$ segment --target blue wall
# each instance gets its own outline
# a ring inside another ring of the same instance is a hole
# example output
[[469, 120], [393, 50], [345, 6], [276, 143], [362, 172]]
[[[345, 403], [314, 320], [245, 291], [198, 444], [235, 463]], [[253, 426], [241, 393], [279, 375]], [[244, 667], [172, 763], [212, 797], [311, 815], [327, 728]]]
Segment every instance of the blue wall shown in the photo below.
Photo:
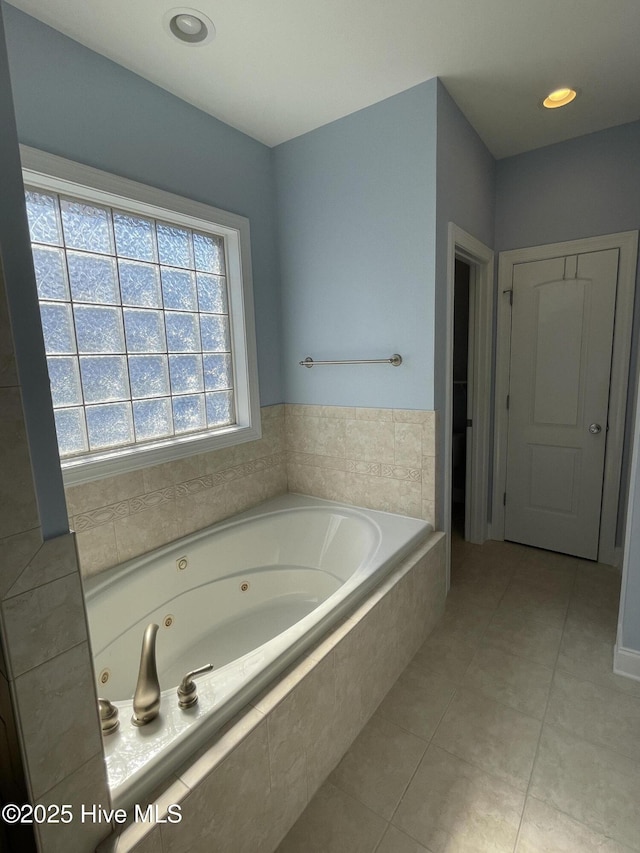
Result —
[[[494, 244], [495, 160], [448, 93], [443, 84], [438, 80], [437, 97], [437, 196], [435, 309], [436, 313], [435, 359], [435, 409], [444, 412], [445, 400], [447, 263], [448, 247], [448, 225], [451, 221], [491, 249]], [[438, 525], [442, 525], [444, 514], [444, 465], [439, 465], [437, 487], [438, 503], [436, 510]], [[438, 431], [438, 454], [442, 459], [444, 452], [444, 430]]]
[[496, 247], [498, 251], [575, 239], [634, 229], [640, 227], [640, 122], [634, 122], [502, 160], [497, 162]]
[[[496, 248], [500, 251], [636, 229], [640, 229], [640, 122], [634, 122], [499, 161], [497, 165]], [[633, 405], [638, 373], [638, 341], [640, 326], [640, 299], [636, 299], [624, 452], [622, 495], [627, 491], [633, 435]], [[640, 651], [640, 563], [629, 566], [629, 583], [623, 627], [624, 646]], [[622, 500], [619, 513], [618, 540], [620, 544], [627, 509]], [[632, 553], [640, 552], [640, 541], [632, 544]], [[636, 284], [636, 293], [640, 287], [640, 270]]]
[[267, 404], [283, 402], [281, 375], [281, 317], [277, 259], [272, 150], [5, 3], [3, 7], [19, 141], [24, 144], [246, 216], [250, 219], [261, 403]]
[[[432, 408], [434, 371], [434, 257], [436, 174], [436, 80], [432, 80], [281, 145], [275, 149], [282, 284], [285, 395], [288, 402], [383, 407]], [[384, 358], [395, 352], [402, 354], [405, 363], [398, 369], [387, 366], [333, 366], [308, 370], [297, 365], [308, 354], [317, 359]]]

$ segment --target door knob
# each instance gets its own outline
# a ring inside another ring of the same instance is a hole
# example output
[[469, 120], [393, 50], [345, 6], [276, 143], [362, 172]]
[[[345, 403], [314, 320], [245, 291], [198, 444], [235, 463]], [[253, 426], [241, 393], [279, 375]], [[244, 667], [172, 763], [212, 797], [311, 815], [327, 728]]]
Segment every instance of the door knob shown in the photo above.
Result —
[[600, 433], [602, 429], [601, 425], [596, 423], [591, 423], [588, 429], [591, 434], [595, 435]]

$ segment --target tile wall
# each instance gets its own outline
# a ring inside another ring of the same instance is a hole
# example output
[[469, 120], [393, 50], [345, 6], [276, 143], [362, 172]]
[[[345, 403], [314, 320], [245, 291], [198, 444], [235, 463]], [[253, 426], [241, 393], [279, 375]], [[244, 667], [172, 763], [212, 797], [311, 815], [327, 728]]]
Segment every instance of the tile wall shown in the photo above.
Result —
[[260, 440], [190, 457], [92, 482], [69, 487], [65, 490], [71, 527], [76, 533], [82, 573], [87, 576], [132, 558], [247, 509], [269, 498], [287, 491], [287, 484], [284, 436], [284, 405], [262, 407], [262, 436]]
[[285, 405], [285, 414], [288, 490], [375, 509], [399, 513], [433, 522], [435, 501], [435, 449], [436, 413], [432, 411], [304, 405]]
[[[18, 377], [14, 357], [2, 273], [0, 268], [0, 495], [0, 636], [0, 791], [8, 802], [13, 795], [18, 801], [44, 804], [72, 802], [82, 796], [83, 803], [108, 803], [108, 792], [101, 745], [97, 708], [77, 557], [73, 533], [43, 541], [39, 522]], [[37, 825], [39, 849], [48, 853], [91, 849], [106, 833], [108, 827], [90, 824], [67, 826]], [[27, 838], [20, 849], [29, 849]]]
[[300, 405], [277, 405], [262, 408], [263, 439], [68, 488], [66, 494], [71, 526], [76, 533], [82, 571], [85, 577], [137, 556], [235, 514], [288, 490], [433, 521], [435, 494], [435, 412], [406, 410]]

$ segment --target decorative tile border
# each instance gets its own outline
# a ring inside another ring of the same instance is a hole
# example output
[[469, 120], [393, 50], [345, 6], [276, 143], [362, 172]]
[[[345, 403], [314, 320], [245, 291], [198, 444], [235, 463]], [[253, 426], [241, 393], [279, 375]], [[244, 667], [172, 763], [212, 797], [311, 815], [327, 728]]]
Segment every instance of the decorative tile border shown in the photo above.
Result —
[[141, 495], [84, 513], [76, 514], [72, 520], [72, 526], [78, 534], [119, 519], [145, 511], [180, 498], [199, 493], [223, 484], [229, 483], [285, 464], [287, 454], [277, 453], [225, 469], [214, 474], [192, 479], [178, 484], [174, 487], [162, 489]]
[[[435, 493], [436, 412], [423, 410], [360, 408], [286, 404], [285, 409], [285, 428], [289, 485], [291, 489], [324, 497], [425, 518], [432, 522]], [[393, 481], [385, 487], [384, 480]]]

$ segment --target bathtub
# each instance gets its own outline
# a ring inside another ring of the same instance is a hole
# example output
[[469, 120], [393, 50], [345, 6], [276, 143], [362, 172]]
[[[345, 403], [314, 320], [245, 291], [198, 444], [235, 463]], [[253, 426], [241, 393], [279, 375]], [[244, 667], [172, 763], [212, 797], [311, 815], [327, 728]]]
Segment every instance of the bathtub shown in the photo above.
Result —
[[[416, 519], [290, 494], [266, 502], [254, 509], [108, 571], [84, 584], [98, 695], [115, 702], [120, 714], [120, 729], [103, 740], [113, 806], [129, 808], [162, 781], [281, 672], [351, 610], [398, 562], [431, 534], [432, 526]], [[140, 729], [130, 723], [143, 631], [150, 622], [158, 623], [157, 658], [162, 695], [160, 716]], [[199, 702], [187, 711], [179, 708], [175, 689], [186, 672], [211, 663], [213, 671], [196, 679]]]

